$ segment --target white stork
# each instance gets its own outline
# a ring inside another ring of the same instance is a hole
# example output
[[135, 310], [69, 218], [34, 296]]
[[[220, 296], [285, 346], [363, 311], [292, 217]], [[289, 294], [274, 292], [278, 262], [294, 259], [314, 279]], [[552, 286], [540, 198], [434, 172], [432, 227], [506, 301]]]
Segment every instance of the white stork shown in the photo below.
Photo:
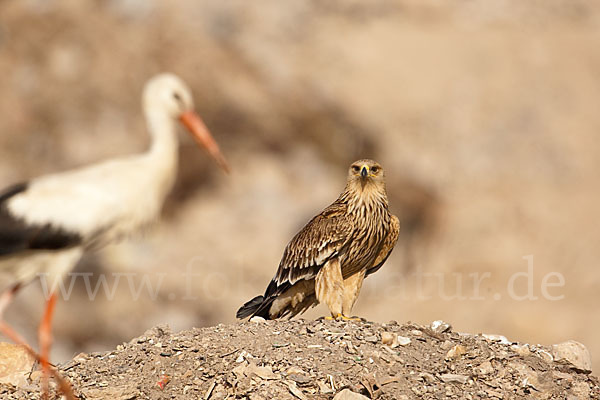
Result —
[[[227, 163], [205, 125], [194, 111], [191, 92], [179, 78], [171, 74], [160, 74], [145, 84], [142, 101], [143, 109], [152, 141], [149, 150], [144, 153], [113, 160], [61, 173], [44, 176], [11, 187], [0, 193], [0, 290], [4, 292], [0, 298], [0, 331], [22, 343], [19, 337], [2, 320], [2, 313], [18, 289], [42, 273], [47, 275], [51, 282], [55, 282], [71, 270], [86, 251], [114, 242], [153, 221], [158, 215], [165, 199], [175, 180], [178, 156], [178, 142], [176, 134], [176, 121], [180, 121], [191, 132], [198, 143], [205, 147], [221, 168], [228, 172]], [[54, 292], [48, 300], [46, 312], [39, 329], [40, 359], [46, 372], [50, 342], [50, 321], [56, 297]]]

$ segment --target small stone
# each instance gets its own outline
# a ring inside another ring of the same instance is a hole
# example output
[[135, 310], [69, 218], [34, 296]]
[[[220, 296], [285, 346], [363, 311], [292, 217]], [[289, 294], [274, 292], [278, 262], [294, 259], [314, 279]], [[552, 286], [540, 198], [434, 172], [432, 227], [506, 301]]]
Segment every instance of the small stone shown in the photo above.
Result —
[[590, 399], [590, 388], [588, 383], [584, 382], [574, 382], [571, 388], [571, 392], [579, 399]]
[[262, 366], [264, 367], [249, 364], [245, 373], [248, 376], [255, 375], [264, 380], [271, 380], [280, 378], [280, 376], [272, 371], [272, 368], [269, 366]]
[[488, 340], [494, 342], [498, 342], [502, 344], [508, 345], [513, 344], [506, 337], [502, 335], [492, 334], [483, 334], [482, 336]]
[[373, 335], [370, 335], [366, 337], [365, 336], [364, 340], [370, 343], [377, 343], [378, 339], [377, 336]]
[[430, 327], [433, 332], [440, 334], [438, 333], [443, 333], [451, 330], [452, 328], [453, 327], [449, 324], [441, 320], [436, 320], [431, 323]]
[[356, 393], [353, 392], [348, 389], [345, 389], [340, 392], [336, 394], [333, 400], [369, 400], [369, 398], [363, 395]]
[[554, 357], [547, 351], [542, 349], [538, 349], [536, 352], [537, 355], [544, 360], [549, 363], [553, 362], [554, 361]]
[[486, 361], [474, 369], [475, 373], [480, 376], [488, 375], [494, 373], [495, 371], [490, 361]]
[[262, 317], [258, 316], [254, 316], [248, 321], [255, 323], [263, 323], [267, 321]]
[[519, 354], [520, 356], [525, 357], [531, 354], [531, 352], [528, 345], [526, 344], [522, 344], [524, 345], [514, 345], [510, 347], [515, 351], [515, 353]]
[[450, 349], [455, 345], [453, 341], [447, 340], [445, 340], [440, 346], [441, 349], [446, 351]]
[[297, 386], [295, 382], [288, 382], [287, 386], [288, 386], [289, 391], [296, 397], [301, 400], [308, 400], [308, 399], [304, 394]]
[[431, 384], [436, 382], [435, 376], [430, 373], [423, 372], [425, 373], [420, 373], [419, 376], [424, 382]]
[[588, 349], [582, 344], [574, 340], [571, 340], [558, 344], [552, 346], [552, 353], [556, 362], [568, 362], [574, 366], [577, 369], [584, 372], [591, 372], [591, 359]]
[[398, 345], [402, 346], [406, 346], [411, 343], [411, 339], [407, 337], [401, 336], [397, 336], [397, 341]]
[[235, 361], [236, 363], [240, 363], [244, 362], [245, 358], [245, 357], [247, 354], [247, 353], [244, 349], [236, 359]]
[[447, 373], [448, 374], [442, 374], [440, 377], [443, 382], [448, 383], [456, 383], [465, 384], [468, 380], [468, 376], [464, 375], [455, 374], [451, 374]]
[[389, 332], [382, 332], [381, 335], [382, 344], [392, 346], [394, 343], [395, 335]]
[[305, 372], [300, 368], [296, 366], [292, 366], [286, 370], [286, 374], [288, 375], [292, 375], [294, 374], [298, 375], [305, 374]]
[[450, 349], [445, 356], [446, 360], [450, 360], [457, 359], [461, 356], [465, 354], [466, 354], [466, 348], [462, 345], [456, 345]]
[[320, 392], [323, 394], [329, 394], [334, 392], [325, 382], [321, 381], [317, 381], [317, 383], [319, 387]]

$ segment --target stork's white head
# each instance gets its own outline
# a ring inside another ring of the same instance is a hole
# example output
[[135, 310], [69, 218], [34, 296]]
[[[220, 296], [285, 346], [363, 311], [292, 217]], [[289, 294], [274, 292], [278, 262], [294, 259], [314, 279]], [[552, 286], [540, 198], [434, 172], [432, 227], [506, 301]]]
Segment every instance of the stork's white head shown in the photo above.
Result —
[[185, 83], [180, 78], [173, 74], [169, 73], [164, 73], [151, 78], [145, 85], [143, 96], [143, 105], [144, 109], [147, 114], [166, 114], [175, 120], [179, 120], [190, 132], [199, 145], [207, 149], [209, 153], [222, 168], [228, 172], [229, 168], [227, 163], [218, 146], [203, 121], [194, 111], [194, 104], [191, 91]]
[[176, 75], [169, 73], [164, 73], [151, 78], [146, 84], [144, 89], [143, 100], [144, 106], [146, 110], [158, 109], [165, 111], [175, 119], [179, 118], [181, 114], [187, 111], [193, 111], [194, 105], [191, 92], [187, 85]]

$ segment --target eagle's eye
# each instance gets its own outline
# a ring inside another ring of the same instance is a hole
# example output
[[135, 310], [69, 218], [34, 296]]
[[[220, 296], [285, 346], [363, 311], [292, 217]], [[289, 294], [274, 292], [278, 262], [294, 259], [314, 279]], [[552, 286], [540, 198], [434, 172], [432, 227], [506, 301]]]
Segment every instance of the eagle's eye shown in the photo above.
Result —
[[373, 173], [377, 173], [379, 171], [379, 167], [375, 166], [371, 167], [371, 172]]
[[360, 172], [360, 167], [356, 165], [353, 165], [352, 168], [353, 172], [358, 173]]

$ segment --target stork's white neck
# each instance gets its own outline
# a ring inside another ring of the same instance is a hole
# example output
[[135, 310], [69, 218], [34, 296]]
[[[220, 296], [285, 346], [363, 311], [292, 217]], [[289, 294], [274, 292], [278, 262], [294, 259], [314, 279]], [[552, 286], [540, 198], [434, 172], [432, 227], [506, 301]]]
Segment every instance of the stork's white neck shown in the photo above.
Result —
[[162, 109], [150, 108], [146, 108], [145, 113], [148, 126], [147, 128], [151, 137], [151, 145], [146, 155], [149, 160], [149, 165], [156, 180], [156, 183], [162, 195], [165, 196], [171, 188], [175, 178], [178, 160], [178, 142], [176, 132], [176, 127], [174, 119]]

